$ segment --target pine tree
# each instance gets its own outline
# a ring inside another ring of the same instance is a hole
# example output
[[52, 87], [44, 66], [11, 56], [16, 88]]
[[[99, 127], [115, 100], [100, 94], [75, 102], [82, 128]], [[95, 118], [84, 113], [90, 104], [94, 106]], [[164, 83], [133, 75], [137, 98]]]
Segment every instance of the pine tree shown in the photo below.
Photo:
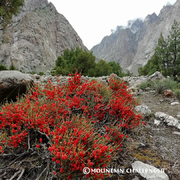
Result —
[[10, 22], [11, 22], [12, 18], [13, 15], [17, 15], [19, 13], [21, 5], [22, 7], [24, 3], [24, 0], [0, 0], [0, 23], [1, 27], [0, 27], [1, 29], [5, 29]]
[[174, 20], [174, 24], [172, 26], [170, 34], [170, 41], [169, 45], [170, 57], [170, 67], [172, 70], [172, 76], [175, 78], [178, 73], [178, 67], [180, 64], [179, 60], [180, 48], [180, 30], [179, 25], [176, 20], [175, 22]]
[[161, 32], [160, 38], [158, 40], [158, 44], [155, 50], [155, 53], [145, 66], [138, 69], [139, 75], [150, 75], [156, 71], [160, 71], [165, 76], [172, 76], [175, 80], [178, 74], [179, 76], [180, 74], [180, 28], [178, 23], [177, 22], [175, 20], [171, 28], [170, 35], [165, 40]]

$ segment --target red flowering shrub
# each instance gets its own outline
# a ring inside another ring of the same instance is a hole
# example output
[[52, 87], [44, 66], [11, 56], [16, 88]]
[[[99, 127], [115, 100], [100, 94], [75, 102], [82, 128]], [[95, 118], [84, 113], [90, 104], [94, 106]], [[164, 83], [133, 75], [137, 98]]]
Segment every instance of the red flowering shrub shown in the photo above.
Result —
[[[0, 113], [0, 129], [2, 133], [0, 137], [0, 152], [5, 153], [14, 152], [14, 149], [20, 148], [24, 148], [24, 151], [38, 151], [38, 153], [47, 153], [46, 159], [47, 158], [51, 157], [51, 163], [55, 165], [50, 167], [48, 172], [53, 171], [52, 176], [71, 179], [70, 178], [83, 176], [82, 171], [84, 167], [101, 168], [108, 166], [111, 162], [111, 157], [114, 157], [121, 148], [123, 141], [126, 137], [126, 132], [128, 132], [140, 124], [140, 115], [134, 114], [134, 107], [137, 103], [130, 93], [128, 92], [127, 87], [123, 81], [118, 81], [112, 78], [109, 80], [109, 87], [95, 81], [89, 82], [81, 80], [81, 76], [76, 72], [73, 77], [69, 78], [69, 82], [68, 86], [53, 86], [50, 81], [43, 90], [38, 86], [22, 100], [16, 103], [3, 106], [3, 107]], [[103, 179], [106, 174], [88, 174], [87, 177], [92, 176], [96, 179]]]

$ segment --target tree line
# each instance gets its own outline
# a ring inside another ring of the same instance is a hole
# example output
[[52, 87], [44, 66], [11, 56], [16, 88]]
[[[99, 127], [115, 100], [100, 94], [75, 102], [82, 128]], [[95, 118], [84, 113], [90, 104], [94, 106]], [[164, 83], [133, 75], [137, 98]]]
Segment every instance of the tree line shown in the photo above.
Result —
[[160, 71], [165, 77], [169, 76], [176, 80], [177, 78], [180, 74], [180, 29], [179, 24], [175, 19], [171, 29], [170, 33], [167, 38], [164, 38], [162, 34], [162, 32], [158, 40], [158, 44], [152, 57], [144, 67], [141, 67], [138, 69], [139, 75], [150, 75], [154, 73], [156, 71]]
[[66, 49], [63, 53], [63, 55], [58, 57], [56, 61], [56, 65], [54, 69], [54, 75], [68, 75], [71, 73], [75, 73], [75, 72], [76, 70], [81, 73], [83, 75], [92, 77], [96, 77], [109, 75], [112, 73], [114, 73], [121, 77], [125, 76], [127, 74], [123, 73], [122, 69], [119, 64], [113, 61], [111, 62], [107, 62], [103, 60], [102, 59], [97, 62], [94, 60], [96, 60], [95, 56], [93, 56], [92, 52], [90, 52], [81, 48], [77, 47], [76, 49]]

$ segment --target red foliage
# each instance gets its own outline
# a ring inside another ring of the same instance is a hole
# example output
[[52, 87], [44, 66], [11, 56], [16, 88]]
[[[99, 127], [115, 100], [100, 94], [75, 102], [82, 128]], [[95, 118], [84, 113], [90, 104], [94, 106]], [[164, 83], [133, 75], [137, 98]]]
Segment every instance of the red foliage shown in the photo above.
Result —
[[[126, 138], [125, 133], [140, 124], [140, 115], [134, 113], [134, 107], [137, 103], [130, 93], [128, 92], [127, 87], [124, 82], [117, 81], [111, 78], [109, 82], [111, 86], [107, 87], [105, 85], [99, 84], [94, 81], [91, 82], [81, 81], [81, 76], [76, 72], [73, 77], [69, 78], [69, 82], [68, 86], [53, 86], [50, 81], [43, 90], [39, 87], [36, 88], [20, 102], [3, 106], [2, 110], [0, 113], [0, 129], [3, 133], [0, 139], [0, 152], [8, 151], [11, 148], [19, 147], [19, 146], [27, 148], [28, 144], [28, 135], [32, 131], [44, 133], [53, 143], [48, 148], [52, 155], [52, 161], [57, 163], [60, 168], [56, 175], [61, 177], [65, 177], [69, 179], [78, 175], [82, 177], [82, 171], [84, 167], [89, 167], [93, 168], [100, 167], [104, 167], [111, 162], [111, 157], [121, 150], [122, 144], [122, 140]], [[37, 144], [45, 141], [41, 138], [38, 137], [34, 142], [37, 148], [44, 148]], [[111, 97], [106, 98], [105, 90], [112, 93]], [[90, 174], [96, 178], [103, 178], [102, 175], [94, 174]], [[68, 174], [72, 174], [67, 177], [64, 175]]]

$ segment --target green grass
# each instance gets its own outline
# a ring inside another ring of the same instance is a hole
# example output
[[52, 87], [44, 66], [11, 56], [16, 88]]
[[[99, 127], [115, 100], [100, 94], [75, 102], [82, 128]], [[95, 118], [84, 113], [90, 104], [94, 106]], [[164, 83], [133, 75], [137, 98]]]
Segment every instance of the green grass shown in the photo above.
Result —
[[168, 89], [172, 91], [175, 96], [179, 99], [180, 99], [180, 83], [178, 83], [178, 82], [171, 79], [172, 78], [166, 78], [168, 79], [161, 80], [157, 80], [144, 82], [139, 85], [139, 88], [143, 90], [146, 90], [146, 88], [151, 88], [151, 89], [156, 91], [156, 94], [161, 94], [166, 90]]

